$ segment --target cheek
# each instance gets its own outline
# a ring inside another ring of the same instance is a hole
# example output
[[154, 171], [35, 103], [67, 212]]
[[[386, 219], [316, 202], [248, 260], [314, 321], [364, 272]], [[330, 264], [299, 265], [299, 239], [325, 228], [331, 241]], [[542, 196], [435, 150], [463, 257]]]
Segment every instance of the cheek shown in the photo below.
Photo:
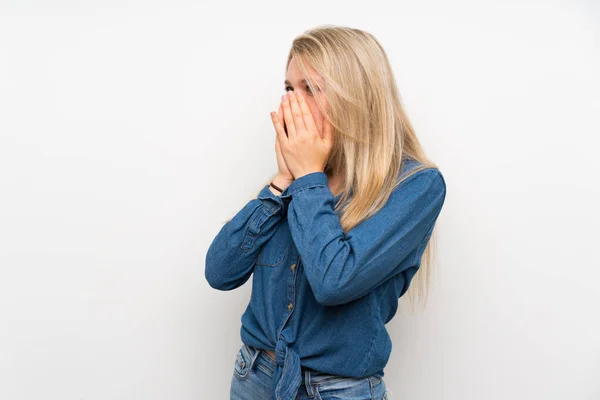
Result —
[[322, 118], [323, 118], [321, 113], [320, 110], [319, 111], [318, 108], [316, 110], [312, 112], [313, 118], [317, 127], [320, 130], [318, 131], [322, 131]]
[[321, 119], [322, 121], [322, 114], [320, 110], [317, 105], [313, 103], [309, 103], [309, 108], [314, 119], [317, 124]]
[[308, 103], [311, 113], [316, 125], [320, 132], [322, 132], [323, 126], [323, 116], [319, 108], [315, 102], [316, 101], [313, 100]]

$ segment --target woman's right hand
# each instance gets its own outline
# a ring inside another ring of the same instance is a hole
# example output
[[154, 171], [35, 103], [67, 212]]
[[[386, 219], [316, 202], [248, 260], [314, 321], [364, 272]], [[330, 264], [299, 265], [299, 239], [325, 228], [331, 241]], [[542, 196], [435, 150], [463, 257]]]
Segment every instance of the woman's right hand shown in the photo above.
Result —
[[[288, 168], [284, 158], [282, 154], [278, 137], [276, 132], [275, 146], [277, 159], [278, 169], [278, 173], [277, 177], [279, 182], [285, 184], [285, 186], [289, 185], [294, 179]], [[279, 109], [277, 115], [280, 123], [284, 126], [284, 120], [283, 109], [280, 103]]]

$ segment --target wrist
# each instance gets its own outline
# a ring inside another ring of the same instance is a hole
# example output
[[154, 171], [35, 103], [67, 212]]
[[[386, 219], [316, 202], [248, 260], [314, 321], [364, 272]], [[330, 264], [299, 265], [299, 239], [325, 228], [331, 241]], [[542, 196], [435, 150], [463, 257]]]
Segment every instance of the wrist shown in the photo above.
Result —
[[278, 175], [274, 178], [273, 177], [272, 183], [278, 187], [283, 191], [284, 190], [290, 185], [293, 180], [294, 179], [289, 177]]

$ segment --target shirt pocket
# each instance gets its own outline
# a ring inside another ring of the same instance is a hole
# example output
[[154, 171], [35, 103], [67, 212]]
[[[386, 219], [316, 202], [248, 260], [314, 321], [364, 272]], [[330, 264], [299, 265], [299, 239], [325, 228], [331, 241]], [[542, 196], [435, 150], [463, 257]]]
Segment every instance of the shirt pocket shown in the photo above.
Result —
[[263, 245], [257, 257], [255, 265], [260, 266], [275, 267], [282, 263], [288, 255], [291, 250], [291, 248], [293, 241], [286, 222], [284, 223], [280, 223], [274, 235], [265, 243]]

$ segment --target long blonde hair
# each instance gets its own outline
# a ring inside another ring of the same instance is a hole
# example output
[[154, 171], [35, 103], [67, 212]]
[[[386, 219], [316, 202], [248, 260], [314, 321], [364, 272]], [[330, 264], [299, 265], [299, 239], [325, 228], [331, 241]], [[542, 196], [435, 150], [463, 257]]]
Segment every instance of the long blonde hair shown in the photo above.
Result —
[[[384, 206], [394, 188], [402, 181], [420, 170], [438, 167], [427, 158], [401, 103], [401, 99], [391, 67], [384, 49], [373, 35], [360, 29], [331, 25], [320, 25], [301, 34], [294, 38], [287, 60], [286, 69], [292, 59], [296, 62], [311, 91], [325, 97], [327, 110], [317, 101], [318, 107], [333, 127], [334, 145], [324, 172], [329, 176], [341, 174], [342, 178], [341, 188], [342, 196], [336, 206], [340, 214], [340, 221], [345, 234]], [[411, 281], [407, 294], [413, 309], [417, 300], [426, 305], [431, 281], [435, 228], [422, 256], [420, 268]], [[398, 180], [405, 156], [422, 164]], [[323, 80], [324, 88], [312, 79], [306, 67], [307, 63]], [[352, 196], [348, 195], [352, 187]], [[264, 184], [269, 183], [275, 175]]]

